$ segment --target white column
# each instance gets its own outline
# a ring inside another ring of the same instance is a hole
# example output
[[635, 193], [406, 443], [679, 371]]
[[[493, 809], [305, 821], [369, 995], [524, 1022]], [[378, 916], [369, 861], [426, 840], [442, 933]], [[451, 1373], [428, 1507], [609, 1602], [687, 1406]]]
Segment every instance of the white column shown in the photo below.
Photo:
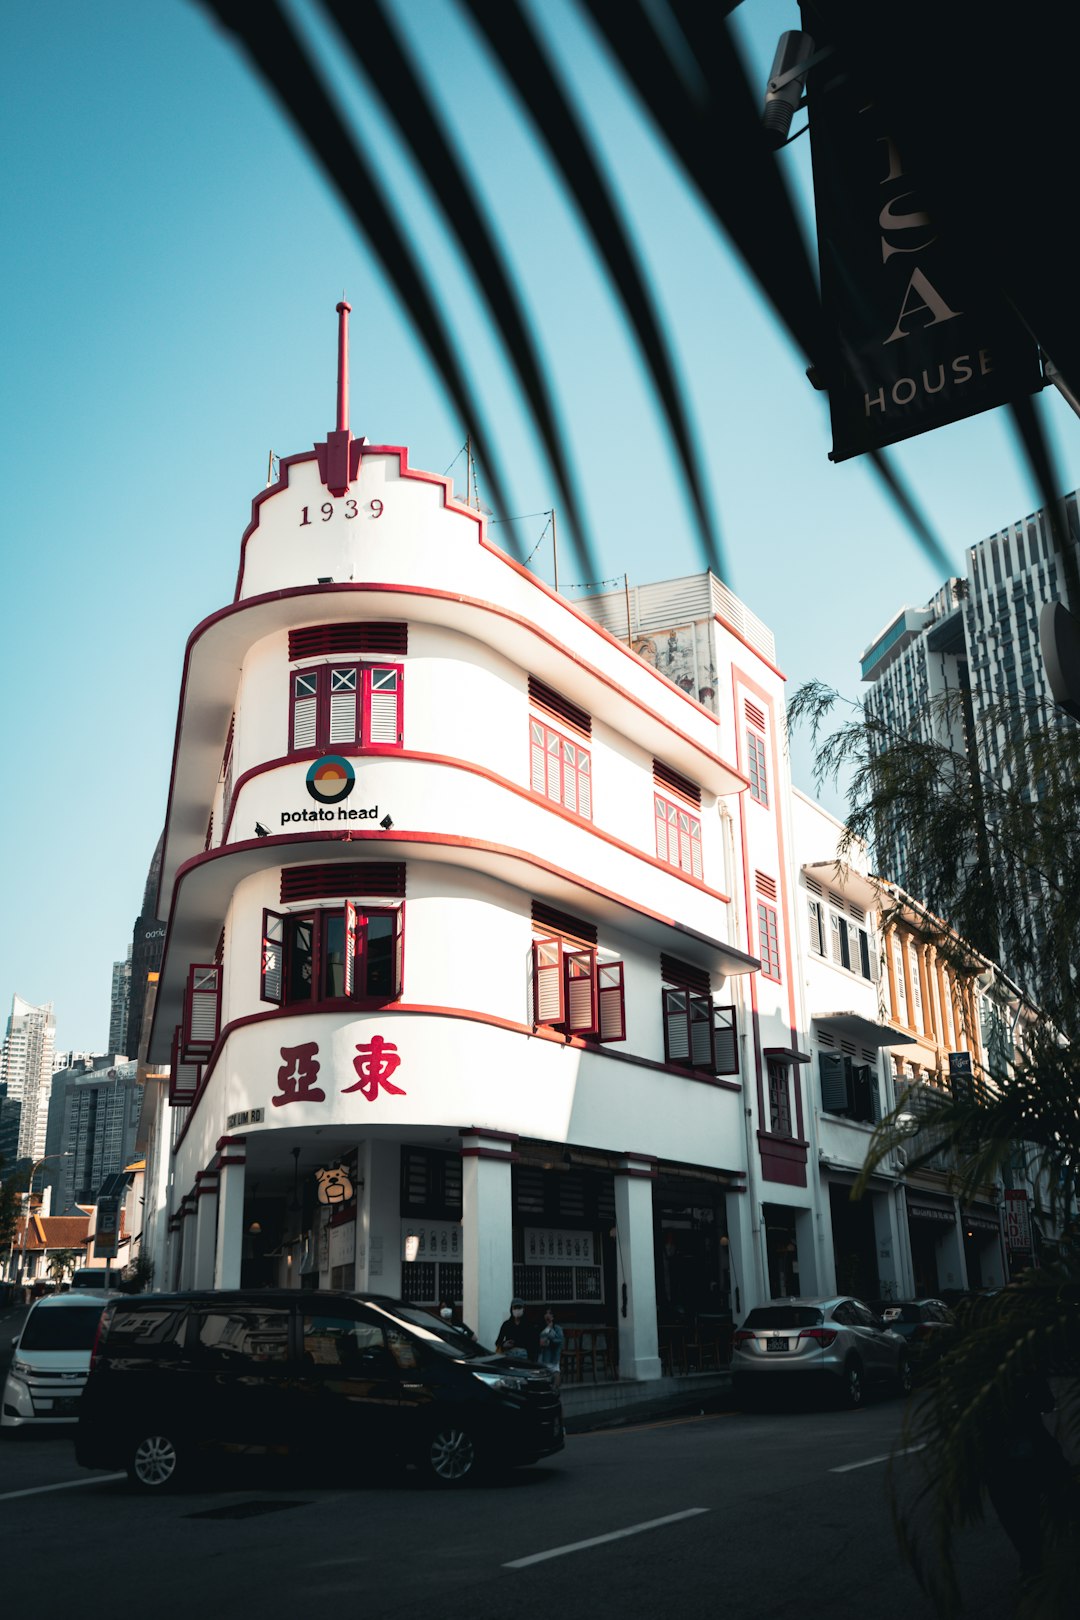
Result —
[[877, 1253], [877, 1266], [882, 1295], [888, 1291], [893, 1298], [910, 1297], [911, 1284], [908, 1278], [909, 1267], [905, 1265], [905, 1250], [897, 1219], [897, 1205], [893, 1190], [870, 1193]]
[[641, 1155], [626, 1155], [614, 1172], [617, 1245], [617, 1316], [619, 1340], [619, 1376], [624, 1379], [656, 1379], [662, 1375], [658, 1347], [657, 1310], [655, 1278], [653, 1196], [655, 1161]]
[[748, 1193], [729, 1189], [725, 1201], [725, 1213], [727, 1228], [729, 1268], [731, 1272], [731, 1307], [735, 1326], [740, 1325], [748, 1311], [760, 1301], [760, 1283], [758, 1273], [757, 1240], [752, 1221], [753, 1207]]
[[195, 1250], [196, 1244], [195, 1227], [197, 1198], [194, 1191], [183, 1196], [181, 1203], [181, 1254], [180, 1287], [182, 1291], [195, 1287]]
[[218, 1195], [215, 1201], [217, 1226], [213, 1281], [215, 1288], [240, 1288], [244, 1229], [243, 1219], [244, 1211], [245, 1150], [242, 1140], [229, 1142], [226, 1138], [224, 1147], [219, 1142], [218, 1177]]
[[498, 1132], [462, 1132], [463, 1186], [462, 1245], [463, 1256], [463, 1320], [474, 1329], [481, 1344], [493, 1346], [499, 1328], [509, 1313], [513, 1289], [511, 1163], [514, 1138]]
[[960, 1217], [959, 1200], [954, 1197], [954, 1219], [950, 1227], [943, 1226], [936, 1245], [940, 1288], [967, 1290], [968, 1279], [963, 1237], [963, 1229]]
[[359, 1175], [364, 1187], [357, 1189], [356, 1287], [358, 1291], [368, 1291], [400, 1298], [402, 1281], [401, 1190], [401, 1149], [397, 1142], [370, 1138], [359, 1145], [358, 1161]]
[[195, 1216], [193, 1285], [196, 1289], [213, 1287], [216, 1240], [218, 1178], [214, 1171], [205, 1171], [196, 1173], [196, 1205]]

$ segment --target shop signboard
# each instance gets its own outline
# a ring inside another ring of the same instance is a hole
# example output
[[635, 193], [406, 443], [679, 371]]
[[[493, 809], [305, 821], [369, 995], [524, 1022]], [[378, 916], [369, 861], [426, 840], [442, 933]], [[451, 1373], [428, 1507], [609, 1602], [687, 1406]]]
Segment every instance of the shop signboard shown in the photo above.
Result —
[[[834, 462], [869, 452], [1036, 392], [1044, 383], [1036, 344], [989, 277], [973, 272], [938, 221], [931, 218], [869, 87], [856, 84], [851, 76], [823, 70], [810, 81], [808, 92], [822, 303], [833, 351], [819, 382], [829, 390]], [[825, 44], [816, 25], [810, 25], [817, 45]]]
[[1024, 1190], [1016, 1189], [1005, 1189], [1005, 1224], [1006, 1244], [1010, 1253], [1021, 1252], [1030, 1252], [1032, 1248], [1032, 1234], [1028, 1193]]
[[99, 1198], [96, 1208], [94, 1243], [95, 1256], [99, 1259], [111, 1260], [117, 1258], [119, 1250], [119, 1197], [108, 1195]]

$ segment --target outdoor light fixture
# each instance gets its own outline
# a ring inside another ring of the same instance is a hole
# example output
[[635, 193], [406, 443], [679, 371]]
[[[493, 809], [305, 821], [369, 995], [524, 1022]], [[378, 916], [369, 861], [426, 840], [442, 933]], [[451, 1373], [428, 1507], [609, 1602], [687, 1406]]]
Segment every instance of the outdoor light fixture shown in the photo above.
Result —
[[404, 1252], [404, 1257], [406, 1262], [411, 1263], [415, 1261], [419, 1252], [420, 1239], [418, 1235], [410, 1233], [405, 1237]]
[[332, 576], [317, 576], [317, 583], [323, 585], [333, 583], [334, 581]]
[[260, 823], [262, 822], [256, 822], [255, 827], [255, 833], [257, 837], [262, 838], [269, 835], [269, 830]]
[[261, 1235], [262, 1229], [261, 1225], [257, 1220], [253, 1220], [247, 1230], [249, 1235]]
[[380, 822], [380, 826], [385, 830], [390, 830], [393, 826], [392, 819], [388, 813]]

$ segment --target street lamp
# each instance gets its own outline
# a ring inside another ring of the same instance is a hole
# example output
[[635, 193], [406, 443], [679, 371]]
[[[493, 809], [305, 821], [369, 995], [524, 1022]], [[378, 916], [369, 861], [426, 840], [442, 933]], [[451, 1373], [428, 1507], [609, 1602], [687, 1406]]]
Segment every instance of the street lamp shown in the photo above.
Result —
[[74, 1156], [70, 1149], [59, 1153], [43, 1156], [33, 1161], [28, 1180], [20, 1259], [16, 1280], [18, 1284], [22, 1284], [26, 1266], [26, 1256], [29, 1222], [32, 1204], [33, 1179], [39, 1166], [54, 1159]]

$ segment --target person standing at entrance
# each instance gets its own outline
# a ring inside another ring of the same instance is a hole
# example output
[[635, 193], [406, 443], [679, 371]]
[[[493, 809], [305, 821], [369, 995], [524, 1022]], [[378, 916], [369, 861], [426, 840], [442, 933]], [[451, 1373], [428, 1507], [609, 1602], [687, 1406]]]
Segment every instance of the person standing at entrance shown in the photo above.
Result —
[[535, 1360], [538, 1349], [536, 1330], [525, 1319], [524, 1301], [516, 1296], [511, 1303], [511, 1313], [501, 1326], [496, 1341], [496, 1349], [506, 1355], [521, 1359]]
[[564, 1341], [563, 1329], [555, 1321], [552, 1309], [549, 1305], [544, 1311], [544, 1323], [540, 1331], [537, 1359], [542, 1366], [548, 1367], [552, 1371], [557, 1389], [561, 1381], [561, 1357]]

